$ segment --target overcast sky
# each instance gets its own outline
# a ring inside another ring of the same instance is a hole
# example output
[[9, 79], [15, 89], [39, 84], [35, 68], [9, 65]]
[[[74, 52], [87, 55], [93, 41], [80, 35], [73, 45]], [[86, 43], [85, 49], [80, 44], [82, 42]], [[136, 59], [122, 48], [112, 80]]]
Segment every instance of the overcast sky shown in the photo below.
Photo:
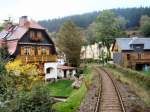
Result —
[[18, 20], [18, 17], [25, 15], [35, 20], [49, 19], [62, 17], [76, 14], [80, 14], [88, 12], [97, 11], [105, 9], [118, 8], [136, 7], [145, 6], [150, 6], [150, 0], [0, 0], [0, 21], [1, 21], [8, 18], [9, 16], [13, 18], [15, 21]]

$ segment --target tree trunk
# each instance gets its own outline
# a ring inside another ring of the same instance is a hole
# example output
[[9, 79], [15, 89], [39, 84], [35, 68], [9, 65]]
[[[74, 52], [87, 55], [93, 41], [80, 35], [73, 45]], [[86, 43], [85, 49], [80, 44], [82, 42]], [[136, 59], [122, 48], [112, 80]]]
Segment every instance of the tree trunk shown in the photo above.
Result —
[[107, 61], [111, 59], [111, 54], [110, 47], [107, 47]]
[[87, 54], [86, 56], [87, 52], [87, 46], [85, 46], [85, 60], [84, 58], [85, 62], [86, 63]]

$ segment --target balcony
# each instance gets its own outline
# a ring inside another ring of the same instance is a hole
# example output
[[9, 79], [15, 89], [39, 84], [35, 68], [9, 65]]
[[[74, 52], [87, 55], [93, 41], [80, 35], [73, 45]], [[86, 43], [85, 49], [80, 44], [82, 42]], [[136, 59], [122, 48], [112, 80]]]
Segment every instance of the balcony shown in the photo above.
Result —
[[150, 52], [144, 53], [146, 52], [142, 53], [134, 53], [126, 54], [125, 57], [125, 61], [128, 61], [125, 63], [128, 63], [128, 65], [132, 65], [133, 63], [133, 65], [138, 63], [141, 64], [146, 63], [150, 63]]
[[56, 62], [57, 57], [55, 56], [57, 55], [51, 55], [45, 56], [47, 55], [43, 56], [45, 55], [37, 55], [33, 56], [25, 55], [20, 55], [16, 58], [19, 59], [21, 59], [23, 63], [37, 63], [50, 62]]

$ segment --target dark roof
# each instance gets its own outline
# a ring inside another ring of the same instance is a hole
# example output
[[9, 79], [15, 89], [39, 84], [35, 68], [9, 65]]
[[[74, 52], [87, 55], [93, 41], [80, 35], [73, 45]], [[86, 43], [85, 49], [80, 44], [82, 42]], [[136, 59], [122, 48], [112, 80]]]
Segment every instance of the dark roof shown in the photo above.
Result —
[[140, 37], [142, 38], [138, 37], [135, 37], [131, 38], [118, 38], [116, 39], [116, 43], [120, 49], [121, 48], [123, 50], [132, 50], [134, 49], [130, 47], [130, 45], [137, 44], [144, 44], [144, 50], [150, 50], [150, 38], [146, 38]]

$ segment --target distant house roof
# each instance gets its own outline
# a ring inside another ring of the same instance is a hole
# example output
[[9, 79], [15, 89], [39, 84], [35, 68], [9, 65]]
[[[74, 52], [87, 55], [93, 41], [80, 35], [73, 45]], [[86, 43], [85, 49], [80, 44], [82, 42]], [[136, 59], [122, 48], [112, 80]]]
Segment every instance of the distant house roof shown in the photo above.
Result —
[[75, 67], [65, 66], [61, 66], [61, 65], [57, 67], [58, 69], [65, 70], [76, 70], [76, 68]]
[[140, 37], [142, 38], [138, 37], [135, 37], [131, 38], [118, 38], [116, 39], [116, 43], [120, 49], [121, 48], [123, 50], [132, 50], [134, 49], [130, 47], [130, 45], [139, 44], [144, 44], [144, 50], [150, 50], [150, 38], [144, 38]]
[[32, 20], [30, 21], [27, 20], [27, 16], [22, 16], [20, 19], [19, 24], [13, 25], [14, 24], [10, 25], [9, 23], [9, 27], [5, 28], [1, 33], [0, 31], [0, 48], [5, 41], [6, 40], [7, 40], [7, 44], [9, 53], [12, 54], [15, 52], [18, 42], [18, 40], [22, 37], [23, 37], [24, 34], [30, 29], [35, 29], [46, 30], [45, 28], [39, 25], [39, 24]]

